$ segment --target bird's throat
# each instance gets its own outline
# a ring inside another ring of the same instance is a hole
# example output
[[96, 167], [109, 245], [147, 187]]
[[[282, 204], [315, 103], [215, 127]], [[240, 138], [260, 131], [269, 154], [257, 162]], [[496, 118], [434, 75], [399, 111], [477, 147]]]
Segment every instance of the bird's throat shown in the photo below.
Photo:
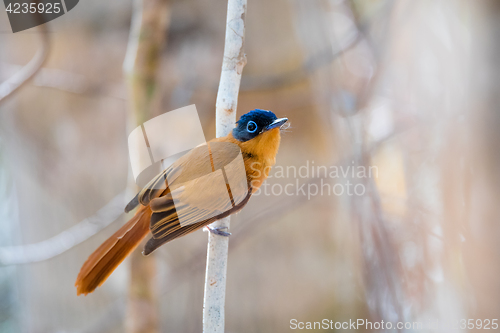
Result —
[[236, 140], [231, 133], [227, 136], [221, 139], [226, 142], [229, 141], [238, 145], [242, 151], [247, 175], [247, 179], [251, 184], [253, 191], [256, 191], [262, 184], [268, 176], [271, 168], [276, 162], [275, 157], [279, 148], [280, 142], [280, 132], [279, 127], [265, 132], [250, 140], [243, 142]]

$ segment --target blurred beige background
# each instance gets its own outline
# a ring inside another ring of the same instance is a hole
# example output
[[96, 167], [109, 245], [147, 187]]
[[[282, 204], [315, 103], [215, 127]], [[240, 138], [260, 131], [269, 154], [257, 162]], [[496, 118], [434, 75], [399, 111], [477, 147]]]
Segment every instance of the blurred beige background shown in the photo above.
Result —
[[[455, 325], [458, 329], [409, 329], [404, 332], [476, 331], [479, 323], [462, 330], [460, 319], [491, 320], [500, 316], [500, 261], [498, 213], [500, 150], [498, 99], [498, 61], [500, 5], [495, 1], [411, 0], [248, 0], [245, 50], [249, 64], [244, 69], [237, 115], [259, 107], [289, 118], [292, 126], [283, 135], [276, 166], [376, 167], [376, 177], [338, 176], [281, 177], [273, 171], [267, 181], [271, 194], [255, 196], [241, 213], [232, 218], [226, 305], [226, 332], [290, 332], [290, 319], [309, 323], [326, 318], [341, 322], [361, 318], [373, 321], [412, 322], [438, 321]], [[127, 199], [119, 195], [126, 189], [129, 168], [127, 137], [133, 127], [127, 123], [130, 105], [122, 67], [126, 55], [133, 2], [85, 0], [63, 17], [46, 24], [50, 39], [49, 59], [34, 79], [0, 106], [0, 332], [124, 332], [129, 272], [128, 262], [119, 267], [102, 287], [87, 297], [77, 297], [73, 284], [80, 267], [89, 254], [127, 220], [124, 213], [112, 223]], [[215, 137], [215, 101], [223, 54], [226, 1], [169, 1], [170, 20], [161, 59], [154, 105], [155, 115], [195, 103], [207, 138]], [[160, 332], [201, 332], [203, 289], [207, 234], [200, 231], [164, 246], [155, 253]], [[6, 13], [0, 12], [0, 80], [6, 80], [31, 59], [41, 42], [36, 28], [12, 35]], [[363, 186], [363, 195], [304, 195], [295, 191], [301, 184], [313, 191], [324, 184], [345, 186], [347, 182]], [[272, 193], [272, 185], [292, 185], [294, 195]], [[114, 208], [88, 222], [84, 221], [112, 201]]]

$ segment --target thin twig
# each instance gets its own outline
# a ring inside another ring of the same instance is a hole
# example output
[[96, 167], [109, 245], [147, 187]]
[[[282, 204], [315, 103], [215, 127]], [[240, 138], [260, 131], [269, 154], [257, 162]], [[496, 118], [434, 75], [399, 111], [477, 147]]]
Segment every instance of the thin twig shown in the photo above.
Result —
[[8, 97], [13, 95], [17, 91], [32, 79], [37, 72], [41, 69], [47, 58], [50, 50], [50, 41], [48, 32], [44, 23], [37, 28], [40, 30], [40, 37], [41, 45], [33, 57], [28, 63], [12, 76], [8, 79], [0, 84], [0, 104], [6, 101]]
[[13, 265], [26, 264], [48, 260], [65, 252], [77, 245], [85, 241], [118, 219], [123, 213], [123, 209], [125, 201], [126, 190], [113, 198], [107, 205], [102, 208], [94, 215], [85, 219], [77, 224], [53, 237], [37, 243], [25, 245], [6, 247], [0, 248], [0, 265]]
[[[233, 129], [236, 118], [236, 112], [242, 72], [247, 60], [243, 51], [245, 28], [245, 20], [247, 0], [228, 0], [224, 55], [223, 63], [216, 104], [216, 133], [217, 137], [225, 136]], [[228, 238], [209, 233], [204, 299], [203, 320], [203, 333], [224, 333], [225, 315], [224, 309], [228, 250]], [[212, 224], [212, 227], [229, 229], [229, 218], [225, 218]]]

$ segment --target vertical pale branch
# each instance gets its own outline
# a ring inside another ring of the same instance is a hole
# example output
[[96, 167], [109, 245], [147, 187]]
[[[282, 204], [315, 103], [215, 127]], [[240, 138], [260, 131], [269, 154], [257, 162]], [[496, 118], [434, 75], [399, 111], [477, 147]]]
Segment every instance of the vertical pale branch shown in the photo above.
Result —
[[[170, 8], [168, 0], [135, 0], [131, 29], [127, 52], [123, 67], [126, 75], [128, 84], [132, 111], [129, 123], [130, 131], [155, 115], [153, 108], [154, 94], [157, 89], [157, 73], [159, 68], [161, 54], [169, 22]], [[131, 256], [131, 278], [129, 288], [128, 312], [126, 322], [126, 328], [128, 333], [151, 333], [158, 332], [158, 317], [154, 278], [156, 269], [154, 256], [144, 257], [141, 253], [143, 247], [139, 247]], [[132, 183], [131, 188], [136, 186]]]
[[[236, 121], [236, 115], [237, 103], [242, 71], [246, 63], [246, 58], [243, 51], [245, 27], [245, 20], [247, 0], [228, 0], [224, 56], [221, 75], [216, 104], [216, 137], [226, 136], [233, 128]], [[224, 332], [224, 311], [226, 280], [228, 248], [229, 238], [209, 233], [204, 301], [203, 333]], [[212, 224], [211, 227], [229, 229], [230, 219], [226, 218]]]

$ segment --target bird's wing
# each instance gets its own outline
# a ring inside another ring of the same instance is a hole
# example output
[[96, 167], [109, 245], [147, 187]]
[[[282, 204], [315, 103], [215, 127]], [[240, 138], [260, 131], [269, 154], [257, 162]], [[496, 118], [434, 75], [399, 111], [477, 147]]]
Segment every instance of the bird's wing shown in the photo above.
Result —
[[[151, 200], [150, 204], [153, 214], [150, 227], [154, 238], [161, 238], [178, 229], [216, 218], [240, 204], [248, 194], [248, 186], [244, 164], [239, 147], [235, 144], [224, 142], [209, 142], [209, 153], [200, 159], [195, 155], [176, 167], [180, 169], [174, 182], [169, 182], [169, 187], [162, 195]], [[192, 162], [194, 157], [197, 162]], [[199, 164], [203, 160], [204, 165]]]
[[[153, 237], [149, 239], [144, 248], [143, 254], [148, 255], [162, 245], [170, 241], [182, 236], [186, 235], [203, 227], [217, 220], [228, 216], [239, 211], [240, 209], [244, 207], [250, 198], [252, 193], [251, 188], [249, 188], [246, 197], [238, 204], [222, 214], [196, 223], [183, 226], [179, 224], [178, 220], [174, 219], [171, 221], [169, 223], [170, 228], [164, 232], [161, 238], [157, 238]], [[157, 213], [159, 217], [161, 213]]]
[[179, 181], [185, 181], [188, 176], [196, 178], [211, 171], [209, 150], [207, 144], [203, 144], [193, 149], [189, 152], [181, 157], [151, 180], [128, 204], [125, 209], [125, 212], [128, 212], [135, 208], [140, 204], [147, 207], [151, 200], [165, 194], [168, 187], [173, 185], [181, 174], [182, 176]]
[[219, 141], [222, 139], [217, 139], [208, 143], [197, 147], [182, 157], [153, 179], [127, 206], [126, 211], [130, 210], [139, 204], [150, 206], [153, 213], [150, 222], [150, 228], [154, 238], [162, 242], [173, 239], [200, 228], [241, 208], [249, 198], [249, 187], [246, 175], [244, 162], [239, 146], [233, 143]]

